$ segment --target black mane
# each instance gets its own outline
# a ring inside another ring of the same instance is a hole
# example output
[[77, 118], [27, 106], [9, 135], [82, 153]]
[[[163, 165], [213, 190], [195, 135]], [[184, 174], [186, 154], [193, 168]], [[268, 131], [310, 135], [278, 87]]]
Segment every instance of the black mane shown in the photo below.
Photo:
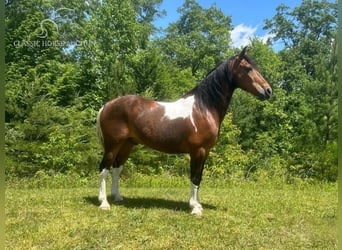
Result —
[[[234, 63], [233, 60], [237, 59], [237, 56], [232, 56], [226, 61], [220, 64], [215, 68], [208, 73], [204, 79], [200, 82], [190, 91], [183, 96], [185, 97], [194, 95], [197, 104], [200, 109], [205, 110], [203, 109], [216, 110], [221, 120], [222, 120], [227, 110], [233, 93], [236, 87], [233, 76], [232, 68]], [[243, 59], [256, 68], [255, 62], [249, 57], [247, 55], [243, 55]]]
[[233, 86], [232, 81], [232, 75], [229, 68], [230, 62], [232, 60], [231, 58], [224, 62], [209, 72], [205, 78], [200, 82], [190, 91], [183, 97], [194, 95], [196, 102], [201, 110], [208, 109], [212, 110], [213, 109], [217, 111], [220, 117], [224, 116], [228, 107], [229, 101], [235, 87]]

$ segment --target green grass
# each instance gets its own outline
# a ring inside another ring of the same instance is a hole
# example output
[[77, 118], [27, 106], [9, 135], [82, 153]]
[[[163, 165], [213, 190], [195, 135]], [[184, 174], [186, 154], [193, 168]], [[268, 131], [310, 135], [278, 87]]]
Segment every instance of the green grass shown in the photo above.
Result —
[[[213, 182], [204, 181], [200, 191], [200, 196], [205, 214], [200, 218], [193, 217], [188, 206], [189, 191], [186, 178], [175, 178], [166, 181], [165, 187], [157, 187], [151, 178], [141, 177], [141, 181], [124, 180], [121, 192], [125, 199], [120, 203], [115, 203], [110, 199], [111, 211], [98, 210], [97, 187], [49, 188], [20, 188], [20, 185], [7, 185], [6, 194], [6, 249], [13, 249], [337, 249], [336, 233], [337, 185], [333, 184], [297, 185], [268, 185], [249, 182], [228, 183], [223, 186], [224, 180], [218, 187], [214, 187]], [[172, 187], [173, 179], [176, 187]]]

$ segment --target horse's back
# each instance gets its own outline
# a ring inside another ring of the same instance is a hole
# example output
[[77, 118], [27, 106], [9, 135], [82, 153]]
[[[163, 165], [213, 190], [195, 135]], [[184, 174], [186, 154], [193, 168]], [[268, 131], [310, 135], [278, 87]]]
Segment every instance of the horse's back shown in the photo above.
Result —
[[146, 108], [146, 106], [151, 106], [155, 102], [136, 95], [125, 95], [127, 96], [122, 96], [114, 99], [108, 102], [104, 105], [102, 114], [101, 115], [101, 121], [109, 120], [108, 121], [115, 119], [113, 120], [127, 121], [129, 117], [127, 116], [132, 116], [132, 114], [137, 113], [142, 110]]

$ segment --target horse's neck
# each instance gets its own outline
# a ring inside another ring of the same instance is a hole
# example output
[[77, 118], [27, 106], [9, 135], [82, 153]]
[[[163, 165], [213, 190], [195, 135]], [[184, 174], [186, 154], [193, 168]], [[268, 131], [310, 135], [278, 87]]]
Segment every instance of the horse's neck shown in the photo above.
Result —
[[219, 123], [221, 124], [226, 114], [234, 92], [235, 88], [233, 82], [232, 84], [232, 80], [226, 77], [220, 77], [219, 81], [218, 79], [219, 85], [219, 91], [217, 91], [221, 94], [217, 97], [217, 102], [220, 102], [220, 105], [215, 105], [215, 111], [217, 114], [219, 118]]
[[226, 94], [225, 99], [226, 97], [224, 105], [222, 105], [222, 109], [218, 110], [215, 111], [217, 112], [219, 119], [219, 124], [221, 125], [222, 122], [227, 112], [229, 105], [231, 101], [232, 96], [234, 91], [234, 89], [233, 89], [229, 91], [227, 91], [227, 96]]

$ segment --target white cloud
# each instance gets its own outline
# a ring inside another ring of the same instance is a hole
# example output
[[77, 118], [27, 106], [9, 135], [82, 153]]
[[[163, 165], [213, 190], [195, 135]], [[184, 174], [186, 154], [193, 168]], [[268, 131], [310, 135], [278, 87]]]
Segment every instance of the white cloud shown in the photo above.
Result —
[[257, 25], [256, 27], [253, 27], [247, 26], [243, 24], [238, 24], [231, 32], [232, 47], [240, 47], [248, 45], [250, 43], [250, 39], [255, 36], [254, 35], [257, 29]]
[[262, 36], [258, 36], [255, 34], [258, 28], [258, 25], [254, 27], [248, 26], [242, 23], [234, 27], [234, 28], [231, 32], [232, 47], [235, 47], [239, 48], [246, 45], [250, 44], [250, 40], [256, 37], [262, 41], [262, 42], [266, 43], [268, 39], [272, 38], [272, 35], [271, 35], [267, 33], [266, 34]]
[[260, 37], [258, 37], [263, 43], [267, 43], [270, 39], [274, 38], [276, 36], [274, 34], [266, 33], [266, 34]]

